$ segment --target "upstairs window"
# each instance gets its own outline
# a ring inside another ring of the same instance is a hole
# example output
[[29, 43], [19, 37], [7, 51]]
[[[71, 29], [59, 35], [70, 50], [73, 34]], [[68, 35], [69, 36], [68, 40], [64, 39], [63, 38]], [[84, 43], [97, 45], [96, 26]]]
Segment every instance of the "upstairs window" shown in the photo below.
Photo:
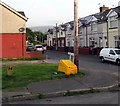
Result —
[[82, 34], [82, 28], [80, 26], [78, 29], [78, 33], [81, 34]]
[[95, 22], [94, 21], [91, 25], [91, 30], [93, 31], [97, 31], [97, 23]]
[[117, 16], [114, 16], [110, 17], [110, 28], [114, 28], [118, 27]]

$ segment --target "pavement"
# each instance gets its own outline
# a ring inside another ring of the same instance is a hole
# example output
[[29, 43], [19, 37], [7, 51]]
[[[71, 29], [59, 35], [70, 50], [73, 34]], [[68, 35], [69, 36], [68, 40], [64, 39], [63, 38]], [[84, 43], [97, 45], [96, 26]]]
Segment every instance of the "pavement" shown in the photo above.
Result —
[[[11, 101], [28, 100], [35, 99], [42, 95], [44, 95], [44, 97], [50, 97], [59, 96], [63, 96], [65, 92], [71, 91], [82, 91], [94, 89], [105, 90], [107, 89], [108, 90], [115, 87], [116, 86], [118, 86], [118, 76], [108, 73], [104, 73], [100, 71], [93, 70], [87, 69], [83, 67], [80, 66], [80, 70], [84, 71], [86, 74], [85, 76], [81, 78], [77, 77], [69, 78], [59, 79], [55, 80], [55, 79], [47, 81], [45, 81], [35, 82], [30, 84], [25, 87], [14, 90], [16, 91], [8, 92], [2, 92], [2, 98], [4, 103], [11, 102]], [[44, 61], [40, 60], [36, 60], [38, 61], [24, 61], [6, 62], [2, 63], [2, 65], [6, 65], [27, 64], [32, 64], [45, 62], [45, 59]], [[58, 60], [48, 59], [47, 62], [50, 63], [59, 63], [59, 61]]]

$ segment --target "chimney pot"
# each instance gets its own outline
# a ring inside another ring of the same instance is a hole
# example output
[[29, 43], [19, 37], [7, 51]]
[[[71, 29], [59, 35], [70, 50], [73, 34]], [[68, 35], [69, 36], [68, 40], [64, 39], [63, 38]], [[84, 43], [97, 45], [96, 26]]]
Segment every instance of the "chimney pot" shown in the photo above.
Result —
[[103, 12], [109, 9], [109, 7], [106, 7], [104, 4], [101, 8], [100, 6], [100, 12]]

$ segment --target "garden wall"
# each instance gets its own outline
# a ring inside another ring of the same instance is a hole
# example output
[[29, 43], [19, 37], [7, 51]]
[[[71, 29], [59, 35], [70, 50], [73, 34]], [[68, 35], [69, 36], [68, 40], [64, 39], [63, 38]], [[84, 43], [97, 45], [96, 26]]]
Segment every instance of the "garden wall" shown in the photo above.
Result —
[[42, 51], [28, 51], [30, 52], [27, 51], [25, 55], [25, 58], [40, 58], [38, 59], [42, 58]]

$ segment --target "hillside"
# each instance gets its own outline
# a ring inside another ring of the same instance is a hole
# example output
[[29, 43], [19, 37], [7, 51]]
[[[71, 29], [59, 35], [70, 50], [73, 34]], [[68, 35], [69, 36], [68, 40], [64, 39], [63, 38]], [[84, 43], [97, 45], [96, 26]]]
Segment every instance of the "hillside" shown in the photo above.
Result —
[[32, 31], [36, 31], [47, 32], [48, 30], [49, 29], [55, 27], [53, 26], [36, 26], [34, 27], [29, 27]]

